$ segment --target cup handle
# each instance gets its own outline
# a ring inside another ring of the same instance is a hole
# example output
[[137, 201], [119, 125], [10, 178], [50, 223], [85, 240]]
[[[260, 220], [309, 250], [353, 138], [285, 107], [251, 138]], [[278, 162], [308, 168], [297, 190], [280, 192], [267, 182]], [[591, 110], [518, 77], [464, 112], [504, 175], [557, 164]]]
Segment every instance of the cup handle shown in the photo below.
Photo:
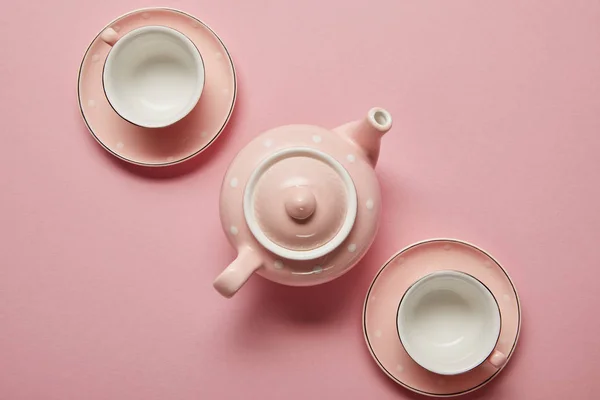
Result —
[[257, 255], [258, 254], [247, 246], [239, 251], [238, 257], [217, 277], [213, 283], [213, 287], [222, 295], [227, 298], [231, 298], [246, 282], [254, 272], [262, 266], [262, 259]]
[[490, 356], [487, 361], [493, 366], [498, 369], [502, 367], [506, 364], [507, 360], [507, 356], [503, 353], [497, 350], [494, 350]]
[[105, 29], [100, 35], [100, 39], [112, 47], [116, 42], [119, 38], [118, 34], [114, 29], [109, 27], [109, 28]]

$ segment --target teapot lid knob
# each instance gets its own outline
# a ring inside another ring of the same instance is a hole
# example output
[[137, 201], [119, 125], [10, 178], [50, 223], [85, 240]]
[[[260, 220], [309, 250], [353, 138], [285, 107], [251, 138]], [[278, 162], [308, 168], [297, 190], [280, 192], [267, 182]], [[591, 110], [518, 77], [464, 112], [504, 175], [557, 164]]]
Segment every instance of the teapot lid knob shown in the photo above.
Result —
[[284, 202], [287, 215], [296, 220], [304, 220], [312, 216], [316, 208], [316, 200], [314, 194], [308, 187], [302, 186], [296, 186], [288, 189]]

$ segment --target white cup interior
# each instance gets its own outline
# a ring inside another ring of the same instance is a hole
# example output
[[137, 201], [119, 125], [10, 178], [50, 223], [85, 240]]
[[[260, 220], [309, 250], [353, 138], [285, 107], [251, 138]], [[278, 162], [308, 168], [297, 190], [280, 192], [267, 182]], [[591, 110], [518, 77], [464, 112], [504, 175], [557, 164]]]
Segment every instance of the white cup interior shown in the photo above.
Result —
[[441, 271], [425, 276], [407, 290], [399, 305], [397, 320], [398, 333], [403, 346], [412, 359], [423, 367], [435, 373], [446, 375], [454, 375], [469, 371], [485, 361], [495, 348], [500, 332], [501, 321], [499, 308], [494, 297], [487, 287], [470, 275], [454, 271]]
[[155, 128], [171, 125], [186, 116], [198, 102], [204, 86], [204, 66], [200, 53], [190, 39], [176, 30], [161, 26], [148, 26], [133, 30], [118, 40], [110, 51], [104, 67], [103, 82], [107, 98], [115, 110], [120, 116], [134, 124], [146, 127]]

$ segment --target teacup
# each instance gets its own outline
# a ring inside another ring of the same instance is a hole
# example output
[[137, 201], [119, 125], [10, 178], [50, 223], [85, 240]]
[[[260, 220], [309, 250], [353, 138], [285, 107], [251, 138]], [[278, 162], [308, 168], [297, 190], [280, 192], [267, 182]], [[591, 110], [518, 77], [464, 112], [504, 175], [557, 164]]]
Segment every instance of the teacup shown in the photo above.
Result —
[[503, 367], [507, 359], [506, 355], [495, 350], [501, 331], [501, 316], [497, 301], [490, 290], [481, 282], [472, 276], [461, 272], [446, 270], [436, 272], [426, 276], [415, 282], [406, 292], [400, 302], [397, 314], [397, 328], [399, 337], [408, 355], [417, 363], [429, 371], [444, 375], [457, 375], [471, 370], [487, 361], [497, 368]]
[[185, 117], [196, 105], [200, 98], [204, 86], [205, 72], [204, 65], [200, 52], [189, 38], [176, 30], [162, 26], [145, 26], [131, 31], [121, 37], [110, 27], [99, 37], [112, 47], [105, 61], [103, 73], [103, 85], [106, 96], [113, 109], [124, 119], [136, 125], [148, 128], [158, 128], [171, 125]]

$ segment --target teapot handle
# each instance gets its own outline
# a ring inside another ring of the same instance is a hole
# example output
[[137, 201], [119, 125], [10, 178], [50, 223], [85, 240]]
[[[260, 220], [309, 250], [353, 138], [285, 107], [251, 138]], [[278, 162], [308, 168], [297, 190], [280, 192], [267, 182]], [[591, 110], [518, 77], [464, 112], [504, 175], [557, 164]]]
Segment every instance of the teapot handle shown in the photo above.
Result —
[[231, 298], [246, 282], [254, 272], [262, 266], [262, 260], [255, 251], [248, 247], [245, 247], [239, 251], [238, 257], [217, 277], [213, 283], [214, 288], [222, 295], [227, 298]]

